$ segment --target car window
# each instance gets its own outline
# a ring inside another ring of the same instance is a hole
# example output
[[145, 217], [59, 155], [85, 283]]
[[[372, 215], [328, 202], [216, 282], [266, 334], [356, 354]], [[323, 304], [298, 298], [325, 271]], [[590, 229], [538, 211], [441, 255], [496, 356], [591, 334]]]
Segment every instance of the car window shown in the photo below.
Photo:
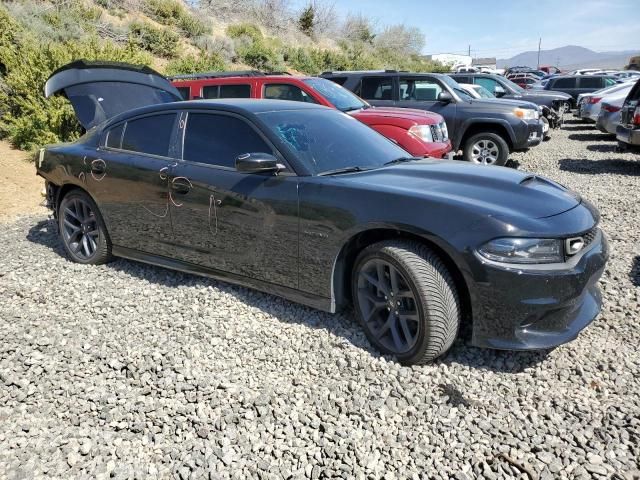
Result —
[[483, 87], [490, 92], [495, 92], [497, 86], [499, 85], [497, 81], [492, 78], [488, 77], [475, 77], [474, 79], [474, 83]]
[[219, 88], [218, 84], [213, 86], [204, 86], [202, 89], [202, 98], [207, 99], [214, 99], [219, 98]]
[[245, 121], [236, 117], [228, 115], [201, 113], [189, 113], [184, 137], [183, 158], [185, 160], [225, 167], [235, 168], [235, 161], [238, 156], [245, 153], [266, 153], [273, 154], [273, 151], [256, 131]]
[[600, 89], [603, 84], [603, 79], [599, 77], [595, 76], [593, 77], [589, 77], [585, 76], [585, 77], [580, 78], [580, 88], [593, 88]]
[[105, 143], [106, 147], [111, 148], [121, 148], [122, 134], [123, 133], [125, 124], [123, 123], [115, 127], [108, 131], [107, 138]]
[[321, 95], [335, 107], [343, 111], [348, 111], [366, 108], [370, 105], [367, 104], [350, 91], [328, 80], [321, 78], [308, 78], [303, 81]]
[[302, 109], [300, 110], [267, 112], [259, 114], [264, 123], [289, 147], [299, 160], [315, 173], [320, 173], [346, 167], [376, 168], [392, 160], [411, 155], [386, 138], [349, 115], [334, 109]]
[[330, 79], [330, 80], [342, 86], [346, 82], [347, 78], [348, 77], [334, 77]]
[[176, 87], [181, 96], [184, 100], [189, 100], [190, 94], [190, 87]]
[[219, 86], [219, 98], [251, 98], [251, 86], [248, 84], [226, 84]]
[[575, 88], [576, 86], [576, 78], [558, 78], [551, 84], [551, 88]]
[[392, 77], [364, 77], [361, 82], [360, 97], [371, 100], [393, 100], [393, 81]]
[[318, 103], [310, 95], [297, 86], [288, 84], [265, 84], [263, 96], [266, 99], [273, 99], [295, 101], [309, 103]]
[[411, 101], [436, 101], [439, 95], [443, 90], [442, 86], [436, 80], [428, 78], [420, 79], [401, 78], [400, 79], [400, 100]]
[[610, 86], [615, 84], [616, 83], [615, 79], [607, 78], [605, 80], [605, 86]]
[[466, 76], [461, 76], [457, 75], [454, 77], [452, 77], [455, 81], [461, 84], [469, 84], [473, 83], [472, 81], [472, 77]]
[[162, 156], [168, 156], [169, 147], [176, 114], [167, 114], [153, 115], [129, 121], [126, 124], [122, 144], [122, 149], [137, 152]]

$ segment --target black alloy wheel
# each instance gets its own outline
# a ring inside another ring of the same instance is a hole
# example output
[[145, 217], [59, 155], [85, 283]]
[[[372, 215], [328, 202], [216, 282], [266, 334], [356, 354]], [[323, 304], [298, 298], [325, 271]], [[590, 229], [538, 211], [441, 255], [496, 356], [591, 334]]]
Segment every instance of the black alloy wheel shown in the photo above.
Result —
[[456, 286], [447, 268], [438, 256], [425, 245], [417, 242], [400, 240], [391, 240], [372, 245], [364, 249], [356, 260], [352, 276], [352, 295], [356, 314], [370, 342], [384, 353], [395, 355], [400, 362], [408, 365], [425, 363], [432, 360], [446, 352], [455, 339], [460, 324], [461, 312]]
[[66, 251], [73, 261], [86, 264], [100, 264], [109, 261], [111, 257], [111, 247], [104, 223], [95, 202], [85, 193], [79, 190], [73, 190], [62, 199], [58, 213], [59, 231]]

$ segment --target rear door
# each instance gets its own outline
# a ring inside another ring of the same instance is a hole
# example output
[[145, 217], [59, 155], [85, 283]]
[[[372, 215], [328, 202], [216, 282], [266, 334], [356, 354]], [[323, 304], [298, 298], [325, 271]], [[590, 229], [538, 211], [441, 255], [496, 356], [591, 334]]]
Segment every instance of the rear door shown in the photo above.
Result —
[[590, 93], [602, 89], [604, 86], [604, 82], [605, 78], [601, 76], [589, 76], [585, 75], [578, 78], [578, 82], [576, 91], [579, 96], [579, 94]]
[[202, 85], [201, 98], [206, 99], [235, 98], [255, 98], [256, 94], [251, 92], [255, 87], [255, 83], [249, 80], [232, 83], [228, 83], [224, 82], [213, 85]]
[[182, 97], [179, 91], [164, 77], [150, 68], [114, 62], [92, 62], [81, 60], [64, 66], [52, 73], [45, 85], [45, 96], [49, 97], [56, 94], [64, 95], [72, 105], [79, 123], [87, 130], [119, 114], [138, 107], [181, 101]]
[[388, 75], [386, 76], [363, 76], [358, 86], [354, 91], [355, 94], [366, 100], [374, 106], [393, 107], [398, 99], [397, 86], [397, 78]]
[[562, 78], [551, 79], [550, 84], [548, 90], [560, 91], [571, 95], [576, 100], [579, 93], [577, 85], [577, 77], [560, 77]]
[[169, 209], [168, 180], [171, 169], [177, 164], [173, 148], [177, 114], [173, 112], [163, 112], [137, 117], [115, 125], [107, 131], [94, 158], [86, 160], [86, 185], [98, 203], [108, 225], [112, 244], [145, 252], [163, 255], [172, 255], [172, 234]]
[[298, 272], [298, 179], [282, 160], [285, 170], [276, 175], [238, 172], [235, 168], [235, 160], [240, 154], [261, 152], [279, 155], [254, 125], [244, 118], [231, 113], [194, 110], [182, 113], [182, 157], [170, 178], [170, 208], [177, 252], [175, 256], [184, 261], [243, 277], [249, 277], [286, 287], [297, 288]]

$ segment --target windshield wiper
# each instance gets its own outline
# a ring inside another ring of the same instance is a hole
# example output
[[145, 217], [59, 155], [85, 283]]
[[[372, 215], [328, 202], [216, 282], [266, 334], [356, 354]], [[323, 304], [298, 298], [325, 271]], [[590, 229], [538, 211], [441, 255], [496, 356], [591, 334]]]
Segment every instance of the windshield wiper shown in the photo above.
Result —
[[413, 157], [401, 157], [387, 162], [383, 164], [384, 166], [391, 165], [395, 164], [421, 160], [421, 158]]
[[342, 109], [342, 111], [346, 113], [347, 112], [363, 109], [365, 108], [362, 106], [353, 106], [355, 107], [350, 107]]
[[330, 170], [319, 173], [317, 176], [326, 176], [339, 174], [356, 172], [360, 172], [368, 170], [359, 166], [347, 166], [349, 167], [344, 167]]

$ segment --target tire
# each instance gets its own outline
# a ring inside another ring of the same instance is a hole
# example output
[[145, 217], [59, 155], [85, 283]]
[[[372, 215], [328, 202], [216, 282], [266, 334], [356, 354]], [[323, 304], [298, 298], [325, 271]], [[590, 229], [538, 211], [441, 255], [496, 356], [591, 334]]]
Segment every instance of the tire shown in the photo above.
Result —
[[476, 134], [468, 138], [464, 144], [463, 159], [468, 162], [480, 165], [489, 165], [504, 166], [508, 159], [509, 151], [509, 147], [505, 140], [498, 134], [489, 132], [485, 132]]
[[572, 103], [570, 100], [562, 103], [562, 109], [564, 114], [570, 113], [573, 107], [572, 108]]
[[69, 192], [61, 200], [58, 212], [58, 227], [63, 246], [70, 259], [76, 263], [97, 265], [107, 263], [112, 259], [111, 250], [111, 244], [106, 227], [99, 209], [91, 197], [83, 191], [77, 189]]
[[395, 355], [399, 362], [405, 365], [423, 364], [431, 361], [448, 351], [456, 337], [461, 323], [461, 309], [457, 289], [450, 273], [440, 258], [428, 247], [418, 242], [398, 240], [391, 240], [374, 244], [364, 249], [357, 257], [352, 274], [352, 295], [355, 313], [370, 342], [383, 353]]

